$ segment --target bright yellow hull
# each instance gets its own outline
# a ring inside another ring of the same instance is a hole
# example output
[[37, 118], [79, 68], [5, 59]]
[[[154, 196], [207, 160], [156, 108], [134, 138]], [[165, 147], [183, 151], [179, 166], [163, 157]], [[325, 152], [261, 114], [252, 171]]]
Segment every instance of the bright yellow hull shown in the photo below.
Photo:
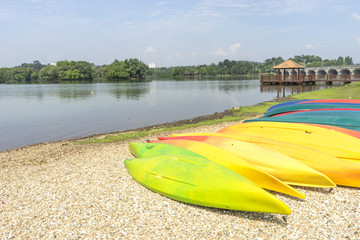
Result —
[[305, 124], [295, 123], [273, 122], [251, 122], [247, 123], [237, 124], [220, 130], [217, 132], [226, 133], [235, 133], [248, 134], [256, 136], [264, 137], [287, 142], [309, 147], [313, 148], [343, 159], [356, 160], [360, 160], [360, 140], [352, 136], [332, 130], [314, 126]]
[[[235, 144], [234, 140], [223, 138], [227, 140], [227, 144], [222, 144], [222, 147], [196, 141], [182, 140], [165, 140], [160, 142], [162, 142], [178, 146], [194, 152], [207, 158], [208, 159], [223, 165], [236, 172], [246, 177], [251, 177], [249, 180], [256, 181], [252, 178], [259, 179], [257, 184], [265, 188], [271, 189], [269, 186], [265, 187], [264, 184], [268, 184], [269, 179], [254, 177], [254, 173], [248, 171], [251, 169], [245, 169], [246, 166], [259, 169], [290, 185], [317, 187], [335, 187], [336, 185], [329, 178], [304, 164], [292, 158], [280, 153], [261, 147], [249, 143], [238, 141], [239, 143]], [[237, 145], [235, 150], [235, 146], [224, 149], [225, 145], [230, 145], [233, 144]], [[277, 191], [284, 191], [279, 189]]]
[[302, 146], [295, 144], [257, 136], [253, 136], [245, 134], [225, 133], [194, 133], [173, 135], [174, 137], [179, 136], [213, 136], [222, 137], [239, 140], [252, 143], [272, 150], [277, 151], [296, 159], [329, 177], [332, 181], [338, 185], [356, 187], [360, 187], [360, 164], [356, 161], [349, 161], [343, 160], [326, 153], [307, 147]]

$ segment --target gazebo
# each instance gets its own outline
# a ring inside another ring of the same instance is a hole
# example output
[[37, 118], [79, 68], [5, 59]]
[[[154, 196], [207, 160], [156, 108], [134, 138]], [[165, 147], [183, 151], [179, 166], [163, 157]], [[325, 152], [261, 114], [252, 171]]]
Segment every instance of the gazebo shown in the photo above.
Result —
[[[281, 76], [281, 71], [283, 68], [283, 80], [285, 80], [286, 70], [288, 69], [292, 69], [292, 72], [293, 80], [295, 80], [294, 77], [295, 74], [294, 73], [296, 69], [298, 70], [297, 79], [299, 82], [300, 78], [300, 69], [304, 69], [305, 67], [291, 60], [288, 60], [274, 67], [274, 69], [277, 69], [278, 71], [279, 76]], [[279, 81], [281, 79], [280, 77]]]

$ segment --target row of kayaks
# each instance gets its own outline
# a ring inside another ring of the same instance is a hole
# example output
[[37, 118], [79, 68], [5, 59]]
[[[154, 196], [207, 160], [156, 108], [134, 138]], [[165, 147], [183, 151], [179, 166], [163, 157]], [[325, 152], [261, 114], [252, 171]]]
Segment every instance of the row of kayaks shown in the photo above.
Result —
[[334, 99], [328, 99], [324, 100], [303, 100], [291, 101], [279, 104], [276, 105], [268, 109], [263, 118], [254, 120], [251, 121], [268, 121], [291, 122], [323, 124], [331, 126], [340, 127], [352, 130], [360, 131], [360, 100], [342, 99], [344, 100]]
[[[131, 176], [142, 185], [151, 190], [167, 197], [184, 202], [209, 207], [247, 211], [287, 214], [291, 213], [290, 208], [267, 190], [275, 191], [298, 198], [305, 198], [304, 194], [298, 190], [294, 186], [325, 188], [332, 188], [338, 185], [353, 187], [360, 187], [360, 132], [330, 124], [326, 125], [313, 122], [309, 123], [271, 120], [276, 118], [276, 114], [289, 113], [283, 116], [290, 116], [304, 110], [313, 109], [314, 105], [347, 105], [360, 106], [360, 100], [323, 99], [294, 101], [282, 103], [269, 108], [264, 117], [247, 121], [243, 123], [230, 126], [215, 132], [201, 132], [173, 135], [169, 137], [159, 137], [158, 140], [144, 143], [129, 143], [129, 150], [137, 158], [125, 160], [125, 164]], [[327, 110], [331, 111], [353, 111], [351, 110]], [[325, 111], [318, 110], [319, 116]]]

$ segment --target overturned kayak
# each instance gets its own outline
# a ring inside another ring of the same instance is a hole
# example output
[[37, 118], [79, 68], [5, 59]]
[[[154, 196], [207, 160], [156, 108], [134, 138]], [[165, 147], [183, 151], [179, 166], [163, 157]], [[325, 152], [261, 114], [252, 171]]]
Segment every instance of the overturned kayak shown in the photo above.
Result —
[[218, 132], [225, 133], [238, 133], [251, 135], [260, 137], [264, 137], [272, 139], [296, 144], [313, 148], [343, 159], [354, 161], [360, 161], [360, 143], [359, 139], [344, 133], [328, 129], [307, 124], [291, 123], [283, 122], [259, 121], [257, 122], [249, 122], [238, 124], [219, 130]]
[[[185, 155], [200, 156], [204, 157], [216, 163], [220, 164], [241, 175], [247, 178], [256, 184], [263, 188], [283, 193], [300, 198], [305, 198], [304, 194], [300, 192], [266, 172], [253, 166], [241, 158], [235, 156], [222, 150], [217, 149], [214, 147], [208, 146], [208, 152], [206, 156], [179, 146], [181, 144], [191, 144], [191, 142], [183, 141], [178, 142], [162, 141], [159, 143], [155, 142], [151, 143], [130, 143], [129, 148], [131, 153], [132, 153], [136, 156], [157, 156], [165, 154]], [[205, 144], [201, 144], [194, 143], [193, 146], [204, 148]], [[216, 156], [216, 154], [224, 154], [221, 156]]]
[[342, 133], [347, 134], [356, 138], [360, 139], [360, 132], [358, 131], [353, 130], [345, 128], [337, 127], [329, 125], [321, 124], [316, 124], [308, 123], [306, 124], [314, 126], [324, 128], [331, 130], [337, 131]]
[[245, 123], [262, 121], [263, 122], [278, 122], [301, 123], [305, 123], [324, 124], [339, 127], [341, 127], [353, 130], [360, 131], [360, 111], [342, 111], [335, 110], [331, 111], [321, 111], [301, 112], [280, 116], [266, 117], [255, 119], [247, 120], [243, 122]]
[[272, 117], [283, 116], [296, 113], [311, 112], [313, 112], [315, 114], [321, 114], [323, 110], [324, 111], [360, 111], [360, 107], [359, 109], [353, 108], [322, 108], [318, 109], [310, 109], [298, 110], [287, 112], [280, 113], [269, 116]]
[[280, 114], [288, 113], [303, 112], [307, 111], [326, 110], [328, 111], [333, 110], [354, 110], [352, 111], [360, 110], [360, 104], [337, 103], [307, 103], [305, 104], [293, 104], [282, 106], [276, 107], [278, 108], [269, 109], [265, 112], [264, 116], [267, 117], [272, 116], [276, 116]]
[[293, 105], [310, 104], [360, 104], [360, 100], [356, 99], [352, 100], [354, 99], [302, 99], [304, 100], [299, 100], [289, 101], [281, 103], [272, 106], [267, 110], [269, 111], [274, 109], [277, 108]]
[[269, 108], [268, 110], [271, 110], [277, 108], [286, 106], [295, 104], [299, 103], [300, 104], [307, 101], [311, 101], [315, 99], [305, 99], [303, 100], [298, 100], [288, 101], [280, 103], [277, 104], [270, 107]]
[[[240, 142], [239, 145], [234, 143], [228, 143], [233, 140], [227, 139], [228, 144], [235, 144], [236, 147], [244, 149], [246, 148], [250, 149], [237, 152], [233, 151], [231, 152], [223, 148], [225, 144], [221, 147], [202, 142], [185, 140], [163, 140], [160, 142], [171, 144], [194, 152], [226, 167], [246, 177], [255, 176], [243, 167], [246, 163], [259, 169], [271, 175], [285, 183], [291, 185], [314, 187], [328, 187], [330, 188], [336, 186], [329, 178], [317, 171], [302, 163], [297, 160], [285, 155], [250, 143]], [[262, 182], [257, 184], [262, 187], [265, 182], [265, 178], [260, 178]], [[280, 189], [274, 191], [281, 191]], [[250, 178], [248, 179], [255, 181]]]
[[314, 99], [310, 100], [305, 100], [300, 103], [341, 103], [356, 104], [360, 104], [360, 100], [358, 99]]
[[206, 139], [211, 136], [215, 136], [239, 140], [249, 142], [276, 151], [280, 152], [298, 160], [305, 164], [329, 177], [335, 184], [345, 186], [356, 187], [360, 187], [360, 163], [357, 163], [340, 159], [326, 153], [310, 148], [291, 143], [276, 140], [257, 136], [253, 136], [245, 134], [227, 133], [193, 133], [172, 135], [175, 139], [190, 138], [195, 139], [198, 137], [203, 137]]
[[204, 158], [200, 157], [181, 155], [160, 155], [160, 156], [129, 159], [124, 161], [126, 167], [130, 175], [138, 182], [145, 187], [164, 196], [183, 202], [209, 207], [246, 211], [261, 212], [284, 214], [292, 213], [289, 207], [274, 196], [261, 188], [246, 178], [222, 166]]

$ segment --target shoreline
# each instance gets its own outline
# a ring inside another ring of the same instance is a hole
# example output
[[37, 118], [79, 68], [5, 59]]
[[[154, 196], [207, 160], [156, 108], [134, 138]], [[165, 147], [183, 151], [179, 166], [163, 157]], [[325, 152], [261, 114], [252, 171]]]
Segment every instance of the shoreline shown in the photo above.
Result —
[[[182, 203], [162, 196], [143, 187], [129, 175], [124, 164], [125, 159], [133, 158], [128, 149], [129, 142], [144, 142], [148, 139], [154, 139], [160, 135], [165, 136], [176, 133], [201, 132], [201, 131], [214, 132], [222, 128], [243, 122], [239, 120], [173, 130], [153, 133], [145, 137], [137, 137], [121, 141], [98, 143], [75, 144], [78, 139], [71, 139], [33, 145], [0, 152], [0, 239], [22, 238], [35, 239], [49, 238], [72, 239], [76, 238], [143, 239], [274, 239], [360, 239], [360, 189], [340, 186], [331, 190], [319, 188], [294, 187], [306, 195], [305, 200], [270, 191], [292, 209], [292, 213], [283, 220], [282, 215], [276, 214], [237, 211], [209, 208]], [[96, 138], [103, 138], [113, 133], [96, 135]]]

